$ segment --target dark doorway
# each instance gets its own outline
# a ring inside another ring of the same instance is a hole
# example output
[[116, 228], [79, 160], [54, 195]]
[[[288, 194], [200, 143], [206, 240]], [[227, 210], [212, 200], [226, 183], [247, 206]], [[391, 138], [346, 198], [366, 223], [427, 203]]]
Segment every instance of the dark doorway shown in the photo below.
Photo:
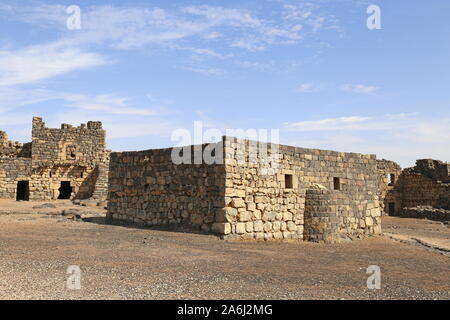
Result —
[[61, 185], [59, 189], [59, 194], [58, 199], [70, 199], [72, 191], [72, 188], [70, 184], [70, 181], [61, 181]]
[[18, 181], [17, 185], [16, 200], [19, 201], [28, 201], [29, 199], [29, 181]]
[[390, 217], [391, 216], [395, 216], [396, 212], [395, 203], [389, 203], [388, 208]]

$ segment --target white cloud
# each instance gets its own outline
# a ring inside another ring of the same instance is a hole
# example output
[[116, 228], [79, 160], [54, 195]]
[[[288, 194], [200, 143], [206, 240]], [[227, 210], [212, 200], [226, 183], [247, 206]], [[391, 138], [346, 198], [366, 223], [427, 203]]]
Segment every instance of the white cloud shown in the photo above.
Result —
[[315, 33], [322, 29], [326, 26], [328, 30], [329, 29], [333, 29], [341, 31], [338, 25], [338, 20], [332, 15], [325, 15], [323, 12], [319, 13], [320, 6], [316, 3], [310, 2], [301, 2], [303, 3], [291, 4], [285, 4], [283, 7], [285, 11], [284, 19], [290, 20], [301, 23], [308, 26], [312, 28], [311, 32]]
[[159, 114], [158, 110], [150, 108], [141, 109], [132, 107], [129, 107], [127, 103], [129, 99], [121, 97], [116, 97], [106, 94], [93, 96], [76, 95], [64, 95], [65, 100], [71, 102], [67, 105], [73, 107], [80, 109], [97, 112], [98, 113], [121, 115], [129, 115], [152, 116]]
[[238, 9], [219, 7], [221, 6], [216, 7], [207, 5], [202, 5], [198, 6], [189, 6], [182, 9], [186, 13], [203, 17], [212, 24], [217, 25], [229, 25], [237, 27], [241, 27], [245, 26], [256, 27], [260, 26], [263, 24], [261, 20], [255, 17], [253, 17], [251, 13], [247, 11]]
[[9, 86], [29, 83], [38, 81], [61, 75], [73, 71], [88, 68], [104, 64], [106, 60], [98, 54], [86, 52], [76, 48], [68, 47], [61, 43], [52, 43], [28, 47], [15, 51], [0, 51], [0, 86]]
[[287, 129], [295, 131], [327, 131], [347, 129], [357, 129], [362, 127], [362, 122], [366, 122], [371, 118], [367, 117], [355, 116], [349, 117], [330, 118], [318, 120], [308, 121], [304, 121], [286, 124]]
[[166, 121], [158, 119], [158, 121], [147, 122], [145, 123], [125, 122], [121, 122], [105, 123], [105, 126], [104, 126], [108, 133], [108, 139], [113, 139], [135, 137], [156, 136], [165, 138], [170, 137], [172, 132], [177, 128], [174, 124], [169, 121]]
[[312, 92], [317, 91], [316, 85], [315, 87], [312, 83], [302, 83], [304, 84], [300, 84], [295, 90], [297, 92], [304, 93], [308, 93]]
[[[417, 158], [433, 158], [446, 161], [450, 161], [450, 131], [448, 115], [434, 119], [423, 119], [418, 112], [405, 112], [396, 114], [389, 114], [371, 117], [361, 116], [343, 117], [299, 122], [285, 125], [282, 132], [282, 137], [288, 137], [287, 143], [303, 147], [327, 149], [342, 151], [376, 154], [378, 158], [384, 158], [398, 162], [404, 167], [412, 166]], [[296, 132], [301, 132], [300, 137]]]
[[[282, 18], [276, 20], [262, 16], [257, 16], [248, 10], [218, 6], [202, 5], [183, 6], [176, 9], [168, 10], [155, 7], [151, 9], [137, 6], [126, 7], [122, 6], [99, 5], [82, 8], [82, 28], [76, 32], [65, 31], [64, 37], [76, 45], [91, 44], [106, 44], [114, 48], [123, 49], [131, 49], [153, 44], [168, 45], [188, 39], [192, 40], [215, 41], [218, 37], [222, 38], [222, 43], [230, 48], [239, 48], [253, 51], [262, 50], [272, 45], [297, 43], [303, 38], [303, 34], [309, 32], [315, 32], [332, 20], [321, 15], [319, 6], [308, 7], [308, 17], [300, 16], [289, 6], [285, 7], [281, 6], [273, 12]], [[53, 26], [58, 23], [63, 31], [67, 17], [64, 6], [60, 5], [30, 6], [16, 6], [8, 5], [5, 10], [14, 11], [14, 16], [25, 22], [42, 26], [46, 24]], [[284, 19], [286, 7], [293, 12], [287, 15], [289, 19]], [[247, 44], [251, 38], [251, 44]]]
[[0, 125], [4, 126], [9, 125], [7, 126], [18, 125], [22, 125], [27, 124], [31, 121], [30, 119], [32, 118], [27, 118], [22, 115], [6, 115], [2, 114], [0, 117]]
[[181, 69], [197, 73], [209, 76], [216, 76], [221, 75], [225, 73], [223, 70], [216, 68], [207, 67], [197, 66], [184, 66], [186, 67], [181, 67]]
[[450, 150], [450, 129], [449, 122], [450, 124], [450, 119], [445, 123], [438, 123], [429, 121], [425, 121], [418, 124], [415, 128], [413, 132], [412, 139], [419, 143], [431, 143], [431, 144], [440, 142], [447, 145], [445, 148]]
[[[307, 7], [307, 12], [298, 12], [299, 6], [290, 6], [276, 5], [270, 15], [264, 14], [260, 11], [252, 11], [241, 8], [207, 5], [197, 5], [179, 6], [166, 9], [155, 7], [150, 8], [137, 5], [107, 5], [81, 6], [81, 30], [71, 31], [66, 28], [67, 11], [65, 5], [17, 5], [12, 3], [0, 5], [0, 17], [19, 20], [37, 27], [58, 29], [60, 37], [56, 42], [65, 46], [53, 54], [56, 62], [62, 59], [67, 63], [59, 65], [60, 70], [50, 70], [45, 60], [39, 59], [43, 64], [34, 76], [12, 78], [4, 83], [23, 83], [47, 78], [67, 72], [103, 63], [103, 58], [90, 52], [105, 47], [121, 50], [153, 49], [190, 50], [195, 53], [189, 59], [197, 61], [202, 57], [216, 58], [221, 60], [234, 58], [240, 53], [264, 51], [276, 46], [299, 44], [307, 35], [336, 26], [334, 18], [327, 14], [323, 14], [321, 6], [302, 4]], [[219, 67], [200, 66], [195, 68], [187, 66], [193, 72], [209, 75], [218, 73]], [[23, 76], [21, 69], [12, 71]], [[317, 36], [313, 35], [312, 39], [316, 42]], [[68, 61], [74, 61], [72, 66]], [[235, 65], [238, 61], [232, 61]]]
[[257, 51], [262, 51], [266, 49], [266, 46], [256, 41], [247, 39], [248, 40], [241, 39], [231, 43], [231, 47], [241, 48], [246, 49], [250, 51], [256, 52]]
[[168, 112], [164, 106], [152, 106], [144, 108], [137, 108], [129, 106], [131, 98], [125, 97], [118, 97], [111, 94], [101, 94], [92, 96], [90, 95], [76, 94], [68, 92], [59, 92], [43, 89], [0, 88], [0, 113], [19, 108], [23, 106], [35, 104], [42, 102], [59, 100], [63, 100], [62, 106], [89, 111], [98, 115], [112, 114], [117, 115], [128, 115], [151, 116], [159, 115]]
[[366, 94], [371, 95], [375, 93], [378, 89], [377, 87], [373, 86], [368, 86], [360, 84], [343, 84], [342, 86], [341, 84], [341, 89], [345, 91], [355, 93], [362, 94]]

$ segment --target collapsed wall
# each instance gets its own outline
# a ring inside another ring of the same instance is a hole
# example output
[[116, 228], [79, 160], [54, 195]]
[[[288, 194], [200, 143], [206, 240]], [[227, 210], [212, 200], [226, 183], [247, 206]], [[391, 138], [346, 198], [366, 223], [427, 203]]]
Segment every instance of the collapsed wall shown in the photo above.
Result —
[[[337, 219], [332, 221], [338, 233], [353, 236], [376, 234], [381, 232], [376, 160], [375, 156], [298, 148], [224, 137], [222, 141], [213, 145], [216, 150], [221, 149], [225, 158], [223, 164], [174, 164], [170, 156], [174, 148], [133, 152], [112, 153], [110, 163], [108, 217], [114, 220], [123, 220], [149, 225], [176, 224], [186, 224], [210, 231], [229, 239], [303, 239], [305, 226], [306, 210], [307, 190], [319, 187], [330, 190]], [[256, 144], [268, 152], [268, 158], [248, 146]], [[317, 237], [309, 240], [335, 241], [338, 237]]]
[[407, 207], [428, 206], [446, 209], [450, 209], [449, 203], [450, 199], [450, 165], [441, 161], [429, 159], [416, 160], [416, 166], [411, 168], [405, 169], [402, 174], [399, 182], [398, 187], [402, 195], [401, 197], [402, 209]]
[[446, 216], [445, 212], [439, 213], [437, 209], [450, 210], [450, 164], [441, 161], [429, 159], [421, 159], [416, 161], [416, 166], [402, 170], [396, 163], [385, 160], [379, 160], [378, 164], [380, 187], [380, 206], [383, 207], [386, 214], [407, 217], [431, 217], [435, 216], [438, 220]]
[[25, 143], [25, 144], [15, 141], [10, 141], [6, 132], [0, 130], [0, 158], [31, 158], [31, 143]]

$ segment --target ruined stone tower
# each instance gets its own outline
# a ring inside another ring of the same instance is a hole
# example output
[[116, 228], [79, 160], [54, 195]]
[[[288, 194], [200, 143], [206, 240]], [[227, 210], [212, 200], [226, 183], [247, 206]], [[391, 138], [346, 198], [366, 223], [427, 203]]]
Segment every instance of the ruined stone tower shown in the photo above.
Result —
[[80, 199], [93, 197], [100, 199], [106, 199], [107, 191], [107, 182], [109, 162], [109, 151], [105, 149], [105, 132], [102, 128], [101, 122], [89, 122], [78, 127], [74, 127], [67, 124], [62, 124], [60, 129], [56, 128], [47, 128], [41, 117], [34, 117], [32, 123], [32, 142], [24, 144], [9, 141], [5, 132], [0, 132], [0, 198], [23, 200]]

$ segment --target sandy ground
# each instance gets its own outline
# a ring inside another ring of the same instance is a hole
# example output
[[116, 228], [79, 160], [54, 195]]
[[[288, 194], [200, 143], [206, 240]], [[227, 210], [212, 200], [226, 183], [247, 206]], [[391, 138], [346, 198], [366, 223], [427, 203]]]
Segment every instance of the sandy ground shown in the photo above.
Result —
[[[7, 204], [0, 202], [0, 299], [7, 299], [450, 299], [450, 259], [446, 251], [428, 247], [410, 238], [418, 238], [430, 242], [437, 241], [445, 248], [450, 238], [450, 229], [442, 224], [422, 220], [385, 217], [383, 227], [387, 235], [340, 244], [319, 244], [303, 242], [227, 242], [210, 235], [105, 224], [104, 216], [100, 208], [83, 208], [84, 221], [71, 220], [58, 214], [60, 206], [71, 207], [70, 203], [58, 203], [58, 207], [48, 214], [42, 208], [38, 213], [26, 214], [28, 204], [20, 203], [16, 209], [23, 214], [7, 214]], [[366, 285], [367, 277], [366, 270], [369, 265], [378, 265], [381, 269], [381, 290], [369, 290]], [[66, 287], [68, 265], [78, 265], [81, 270], [81, 290], [71, 290]]]

